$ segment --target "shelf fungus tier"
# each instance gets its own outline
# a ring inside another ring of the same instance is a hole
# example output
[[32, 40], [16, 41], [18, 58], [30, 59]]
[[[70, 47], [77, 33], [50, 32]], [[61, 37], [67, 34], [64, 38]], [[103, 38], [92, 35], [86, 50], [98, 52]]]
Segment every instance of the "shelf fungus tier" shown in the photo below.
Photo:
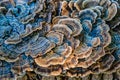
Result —
[[53, 77], [49, 80], [55, 80], [59, 78], [67, 80], [71, 80], [80, 78], [80, 80], [104, 80], [109, 79], [120, 80], [120, 27], [120, 0], [0, 0], [0, 80], [9, 80], [7, 79], [14, 80], [43, 80], [48, 77]]
[[72, 52], [72, 48], [71, 47], [66, 45], [66, 44], [59, 46], [54, 49], [54, 50], [49, 52], [45, 55], [44, 56], [35, 58], [36, 65], [37, 63], [38, 65], [43, 67], [47, 67], [51, 65], [63, 65], [64, 64], [66, 59], [70, 56]]

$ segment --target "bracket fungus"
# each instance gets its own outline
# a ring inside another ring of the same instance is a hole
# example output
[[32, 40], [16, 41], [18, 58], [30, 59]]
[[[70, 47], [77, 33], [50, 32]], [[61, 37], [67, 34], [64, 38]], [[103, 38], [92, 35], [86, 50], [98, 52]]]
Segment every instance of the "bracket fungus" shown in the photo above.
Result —
[[38, 79], [43, 80], [45, 79], [41, 79], [41, 78], [47, 76], [58, 77], [67, 77], [67, 80], [71, 77], [79, 78], [83, 80], [97, 80], [97, 79], [101, 80], [105, 80], [110, 78], [113, 79], [120, 79], [118, 75], [120, 75], [120, 33], [119, 29], [120, 25], [120, 2], [117, 0], [0, 0], [0, 80], [7, 80], [8, 78], [12, 80], [37, 80], [38, 76], [43, 76]]

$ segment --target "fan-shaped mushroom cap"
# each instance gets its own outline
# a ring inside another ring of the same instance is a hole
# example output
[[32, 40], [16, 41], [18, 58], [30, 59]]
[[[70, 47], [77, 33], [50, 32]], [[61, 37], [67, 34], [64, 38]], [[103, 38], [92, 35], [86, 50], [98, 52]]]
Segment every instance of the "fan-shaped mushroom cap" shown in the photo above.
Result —
[[106, 19], [108, 21], [112, 20], [112, 18], [116, 15], [117, 11], [117, 7], [115, 3], [112, 3], [108, 8], [108, 15]]
[[63, 39], [64, 35], [63, 34], [58, 32], [50, 31], [46, 36], [48, 40], [49, 40], [54, 43], [58, 45], [61, 45], [63, 43]]
[[89, 47], [85, 44], [83, 44], [81, 45], [74, 50], [73, 54], [77, 56], [79, 58], [87, 58], [89, 55], [90, 57], [90, 55], [92, 52], [92, 47]]
[[84, 20], [82, 24], [83, 30], [84, 31], [88, 33], [92, 30], [92, 24], [90, 20]]
[[[118, 70], [120, 66], [120, 50], [118, 49], [117, 49], [111, 54], [113, 55], [115, 60], [114, 61], [110, 67], [106, 72], [107, 73], [111, 73], [116, 72], [117, 68]], [[119, 44], [119, 43], [118, 42], [118, 44]]]
[[52, 21], [53, 24], [57, 24], [59, 20], [64, 19], [69, 17], [66, 16], [57, 16], [53, 18]]
[[63, 70], [64, 70], [76, 67], [77, 63], [78, 63], [78, 59], [75, 55], [71, 54], [66, 60], [64, 64], [63, 65]]
[[102, 16], [103, 7], [99, 6], [96, 6], [91, 9], [96, 13], [97, 13], [97, 16], [100, 17]]
[[[100, 62], [100, 71], [104, 71], [109, 69], [115, 59], [114, 58], [112, 55], [106, 54], [108, 55], [106, 55], [101, 58], [103, 60], [101, 61]], [[106, 58], [105, 59], [105, 57], [106, 57]]]
[[21, 42], [22, 41], [18, 34], [16, 33], [14, 33], [11, 37], [6, 40], [5, 39], [5, 44], [16, 44]]
[[55, 47], [55, 44], [51, 42], [45, 38], [44, 37], [40, 37], [36, 40], [38, 41], [33, 42], [32, 41], [28, 47], [28, 51], [26, 51], [27, 56], [28, 55], [31, 55], [33, 57], [37, 57], [39, 55], [43, 55], [48, 52], [53, 48]]
[[82, 10], [79, 12], [79, 16], [81, 23], [85, 21], [83, 20], [89, 20], [93, 23], [94, 23], [97, 16], [98, 15], [94, 12], [92, 11], [94, 10], [88, 9], [84, 9], [86, 10]]
[[[115, 0], [0, 0], [0, 80], [5, 80], [9, 78], [14, 78], [16, 75], [16, 78], [24, 76], [24, 79], [31, 76], [32, 77], [27, 79], [37, 79], [38, 75], [45, 76], [60, 76], [75, 77], [79, 78], [83, 80], [90, 79], [101, 79], [107, 78], [115, 79], [119, 79], [120, 57], [120, 36], [119, 25], [120, 21], [119, 16], [120, 10], [119, 1]], [[33, 71], [35, 74], [34, 76], [26, 74]], [[24, 80], [21, 77], [20, 80]], [[49, 79], [48, 77], [45, 79]], [[70, 78], [73, 79], [75, 78]]]
[[109, 6], [111, 3], [111, 1], [109, 0], [100, 0], [99, 5], [104, 6]]
[[53, 26], [52, 30], [58, 32], [59, 32], [63, 34], [67, 37], [70, 37], [71, 33], [72, 35], [72, 30], [68, 27], [66, 26], [68, 25], [59, 24], [57, 24]]
[[68, 7], [68, 2], [67, 1], [63, 1], [62, 4], [61, 9], [62, 7], [62, 11], [61, 14], [65, 16], [69, 16], [69, 12], [66, 8]]
[[25, 33], [20, 35], [21, 38], [27, 37], [29, 35], [33, 33], [33, 31], [41, 30], [42, 28], [42, 26], [41, 25], [37, 27], [33, 28], [35, 27], [31, 27], [33, 26], [29, 24], [25, 26], [27, 27], [26, 28]]
[[75, 66], [80, 67], [87, 68], [93, 64], [97, 62], [96, 61], [100, 59], [101, 57], [105, 55], [105, 54], [104, 50], [100, 47], [96, 47], [98, 48], [92, 50], [91, 55], [83, 61], [79, 60], [78, 64]]
[[120, 15], [119, 17], [120, 11], [120, 7], [117, 7], [117, 12], [113, 19], [111, 20], [113, 21], [109, 21], [109, 26], [112, 28], [114, 28], [120, 24]]
[[71, 47], [66, 45], [61, 45], [63, 46], [59, 46], [55, 48], [54, 52], [49, 52], [45, 55], [42, 57], [35, 58], [35, 60], [36, 64], [43, 67], [47, 67], [51, 65], [59, 65], [57, 64], [62, 65], [65, 63], [66, 57], [67, 59], [72, 52], [72, 48]]
[[72, 47], [72, 49], [74, 49], [78, 47], [80, 43], [80, 40], [78, 39], [76, 39], [72, 37], [68, 38], [67, 37], [64, 41], [64, 43], [65, 43]]
[[74, 6], [74, 1], [70, 1], [68, 4], [69, 7], [72, 11]]
[[66, 19], [62, 19], [57, 23], [60, 24], [68, 25], [66, 26], [69, 27], [72, 31], [72, 36], [75, 37], [73, 36], [78, 36], [82, 30], [82, 28], [80, 22], [75, 19], [67, 18]]
[[83, 0], [82, 7], [84, 8], [88, 8], [98, 6], [98, 4], [100, 0], [85, 0], [84, 2]]
[[114, 62], [116, 61], [114, 61], [110, 68], [104, 73], [111, 73], [116, 72], [117, 68], [118, 70], [120, 66], [120, 61]]
[[108, 46], [111, 42], [111, 37], [109, 33], [103, 33], [102, 38], [103, 36], [102, 40], [105, 42], [101, 43], [104, 47]]
[[72, 68], [69, 70], [67, 70], [67, 76], [72, 77], [78, 76], [83, 77], [84, 77], [92, 73], [90, 70], [84, 68], [76, 67], [77, 68]]
[[84, 0], [77, 0], [74, 5], [79, 12], [82, 8], [82, 4]]
[[96, 46], [100, 45], [100, 38], [99, 37], [95, 37], [95, 38], [88, 35], [85, 35], [85, 37], [84, 41], [87, 46], [92, 47], [98, 47]]
[[[114, 58], [111, 54], [107, 54], [101, 58], [98, 62], [99, 63], [97, 63], [92, 66], [91, 66], [93, 73], [104, 73], [104, 71], [108, 70], [112, 64], [114, 60]], [[106, 57], [106, 58], [105, 59], [105, 57]]]
[[44, 67], [39, 67], [38, 65], [37, 69], [36, 67], [34, 71], [38, 74], [40, 74], [44, 76], [54, 76], [61, 75], [59, 74], [63, 71], [62, 70], [61, 66], [57, 65], [53, 65], [55, 66], [50, 66], [46, 68]]

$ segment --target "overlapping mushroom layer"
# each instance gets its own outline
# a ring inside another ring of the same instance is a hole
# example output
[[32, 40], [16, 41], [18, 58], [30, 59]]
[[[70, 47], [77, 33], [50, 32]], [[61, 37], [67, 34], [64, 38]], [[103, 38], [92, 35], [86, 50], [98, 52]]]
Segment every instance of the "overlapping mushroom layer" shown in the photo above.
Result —
[[[59, 1], [36, 0], [9, 0], [11, 1], [5, 0], [7, 1], [0, 1], [0, 58], [0, 79], [9, 78], [13, 78], [17, 76], [23, 76], [27, 72], [32, 71], [43, 76], [54, 76], [63, 75], [73, 77], [79, 76], [82, 77], [88, 76], [90, 74], [111, 73], [115, 71], [120, 68], [120, 57], [119, 53], [120, 37], [119, 31], [115, 32], [114, 33], [113, 28], [116, 29], [119, 24], [119, 5], [116, 1], [110, 0], [81, 0], [67, 1], [63, 1], [57, 0]], [[114, 21], [111, 20], [116, 20]]]

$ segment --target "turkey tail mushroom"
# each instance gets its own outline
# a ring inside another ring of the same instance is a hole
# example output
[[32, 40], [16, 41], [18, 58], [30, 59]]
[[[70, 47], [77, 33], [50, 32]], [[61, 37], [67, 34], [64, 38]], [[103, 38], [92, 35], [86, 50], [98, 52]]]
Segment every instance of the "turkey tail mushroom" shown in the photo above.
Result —
[[35, 60], [36, 64], [43, 67], [47, 67], [51, 65], [59, 65], [57, 64], [62, 65], [66, 62], [65, 61], [69, 56], [72, 52], [72, 48], [71, 47], [66, 45], [64, 45], [56, 47], [54, 51], [49, 52], [45, 55], [42, 57], [35, 58]]
[[78, 21], [75, 19], [65, 18], [67, 19], [62, 19], [57, 23], [60, 24], [68, 25], [66, 26], [69, 27], [72, 31], [72, 36], [75, 37], [73, 36], [78, 36], [82, 30], [81, 24], [80, 23], [78, 19]]

